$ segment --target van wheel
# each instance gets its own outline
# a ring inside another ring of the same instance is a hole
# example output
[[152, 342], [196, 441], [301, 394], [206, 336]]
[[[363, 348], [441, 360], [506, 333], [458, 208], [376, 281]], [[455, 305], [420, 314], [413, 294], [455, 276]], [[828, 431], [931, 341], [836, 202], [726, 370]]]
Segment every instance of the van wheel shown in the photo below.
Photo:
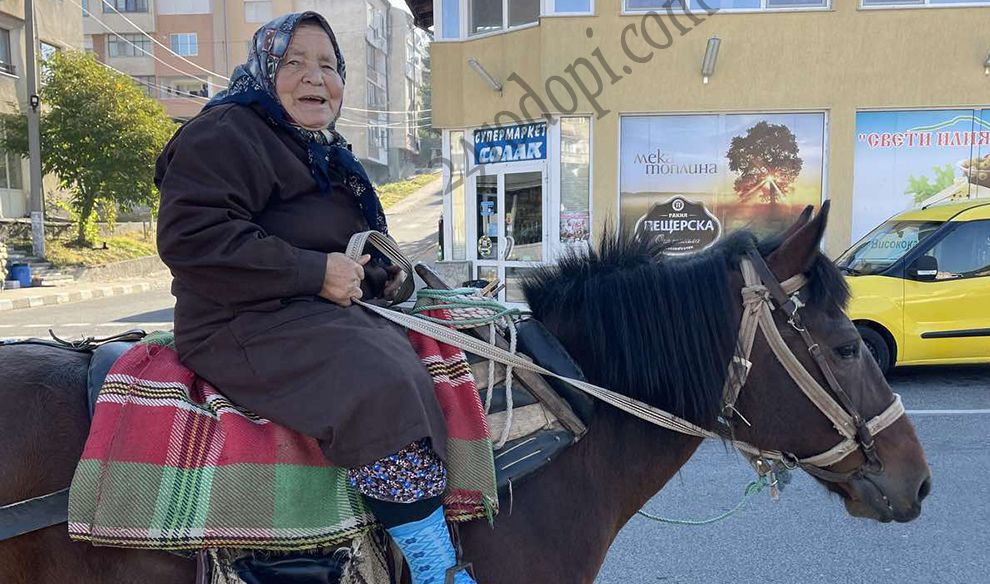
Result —
[[870, 353], [873, 357], [884, 376], [888, 373], [892, 365], [891, 352], [889, 345], [882, 335], [873, 329], [865, 326], [857, 326], [857, 329]]

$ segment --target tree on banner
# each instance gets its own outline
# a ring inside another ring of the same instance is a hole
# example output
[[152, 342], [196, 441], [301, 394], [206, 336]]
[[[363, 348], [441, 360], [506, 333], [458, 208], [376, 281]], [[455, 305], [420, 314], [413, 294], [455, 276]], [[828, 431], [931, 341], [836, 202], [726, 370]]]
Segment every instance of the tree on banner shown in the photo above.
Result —
[[[58, 51], [46, 62], [45, 84], [39, 93], [43, 107], [41, 126], [42, 167], [44, 173], [57, 175], [61, 187], [69, 192], [68, 208], [77, 224], [77, 244], [91, 246], [96, 234], [95, 221], [100, 219], [112, 225], [119, 211], [126, 211], [141, 205], [157, 208], [158, 193], [153, 181], [155, 159], [178, 126], [168, 118], [160, 104], [145, 94], [130, 77], [105, 68], [93, 56], [74, 51]], [[0, 143], [3, 147], [24, 157], [28, 156], [27, 123], [25, 114], [9, 114], [2, 117], [6, 131]]]
[[775, 205], [790, 193], [791, 186], [801, 172], [803, 161], [800, 157], [796, 138], [793, 132], [784, 125], [761, 121], [749, 129], [745, 136], [737, 136], [732, 138], [727, 157], [729, 161], [729, 169], [739, 175], [735, 181], [734, 188], [741, 201], [748, 202], [755, 194], [764, 202]]

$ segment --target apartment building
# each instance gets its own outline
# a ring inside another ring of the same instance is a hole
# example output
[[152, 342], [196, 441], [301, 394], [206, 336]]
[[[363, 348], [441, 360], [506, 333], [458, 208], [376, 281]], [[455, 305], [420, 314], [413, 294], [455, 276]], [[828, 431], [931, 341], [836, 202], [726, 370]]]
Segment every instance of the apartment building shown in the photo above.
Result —
[[132, 76], [148, 95], [159, 100], [172, 118], [182, 120], [194, 116], [211, 95], [226, 86], [225, 74], [219, 71], [215, 48], [223, 45], [223, 36], [218, 37], [210, 0], [81, 0], [86, 49], [94, 52], [100, 61], [117, 70]]
[[[0, 113], [13, 113], [26, 111], [29, 101], [29, 94], [25, 77], [25, 16], [23, 0], [0, 2]], [[34, 0], [38, 48], [36, 54], [40, 59], [50, 55], [55, 51], [69, 48], [81, 49], [83, 40], [82, 26], [77, 7], [62, 0]], [[30, 215], [28, 162], [17, 155], [0, 151], [0, 218], [17, 218]], [[46, 177], [45, 188], [54, 188], [56, 183], [53, 177]]]
[[932, 199], [990, 195], [974, 164], [990, 162], [990, 2], [982, 0], [598, 0], [412, 0], [414, 19], [436, 31], [431, 49], [433, 124], [443, 132], [445, 167], [444, 258], [467, 279], [498, 277], [508, 283], [502, 299], [520, 301], [519, 278], [535, 264], [551, 261], [570, 246], [586, 244], [609, 220], [687, 252], [703, 249], [734, 229], [748, 227], [763, 235], [787, 225], [805, 205], [833, 201], [826, 248], [833, 257], [890, 215]]
[[387, 0], [105, 0], [79, 0], [83, 7], [87, 49], [94, 51], [101, 61], [133, 77], [152, 96], [160, 100], [169, 115], [178, 120], [189, 119], [199, 111], [208, 98], [224, 88], [234, 68], [245, 61], [255, 29], [276, 15], [295, 11], [312, 10], [323, 14], [333, 26], [347, 63], [348, 76], [342, 117], [337, 128], [350, 140], [354, 153], [362, 160], [375, 180], [382, 181], [404, 177], [417, 165], [418, 143], [413, 138], [416, 113], [406, 113], [417, 105], [424, 78], [423, 65], [429, 40], [428, 34], [414, 27], [408, 12], [391, 6]]

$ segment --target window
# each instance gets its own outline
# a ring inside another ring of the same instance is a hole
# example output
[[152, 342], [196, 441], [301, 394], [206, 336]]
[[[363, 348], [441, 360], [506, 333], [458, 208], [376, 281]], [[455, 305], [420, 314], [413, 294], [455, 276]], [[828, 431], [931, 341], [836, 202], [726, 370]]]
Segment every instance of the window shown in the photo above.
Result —
[[89, 0], [82, 0], [82, 5], [83, 17], [87, 17], [90, 15], [89, 8]]
[[90, 35], [85, 35], [84, 39], [83, 48], [86, 53], [94, 54], [95, 52], [93, 37]]
[[367, 84], [367, 103], [368, 109], [384, 110], [387, 109], [387, 100], [386, 91], [370, 81]]
[[169, 35], [169, 43], [172, 51], [181, 56], [198, 56], [198, 39], [196, 33], [177, 33]]
[[366, 44], [366, 54], [368, 73], [368, 80], [382, 86], [386, 85], [386, 62], [387, 58], [385, 53], [370, 42]]
[[468, 0], [469, 22], [468, 35], [474, 35], [487, 33], [538, 22], [540, 13], [540, 0]]
[[164, 99], [204, 97], [209, 97], [208, 87], [206, 83], [193, 79], [181, 77], [164, 77], [159, 79], [159, 98]]
[[368, 157], [372, 160], [382, 164], [387, 164], [388, 129], [380, 126], [372, 125], [368, 127]]
[[102, 0], [103, 13], [126, 12], [148, 12], [147, 0]]
[[0, 28], [0, 71], [13, 75], [17, 73], [12, 59], [11, 46], [10, 30], [2, 28]]
[[148, 96], [153, 98], [157, 97], [157, 88], [155, 84], [156, 77], [152, 75], [153, 76], [132, 76], [132, 78], [141, 90]]
[[133, 57], [150, 55], [151, 51], [151, 43], [149, 38], [140, 34], [114, 34], [108, 36], [108, 53], [110, 57]]
[[383, 50], [387, 49], [387, 30], [384, 13], [378, 10], [369, 4], [367, 7], [367, 26], [366, 39], [375, 46]]
[[[22, 187], [22, 161], [20, 157], [13, 153], [0, 150], [0, 189], [7, 189], [20, 190]], [[0, 136], [5, 136], [5, 127], [0, 123]]]
[[560, 121], [560, 242], [566, 244], [575, 244], [588, 241], [590, 233], [590, 117], [563, 117]]
[[460, 37], [460, 0], [441, 0], [441, 24], [440, 38], [445, 39], [456, 39]]
[[246, 0], [244, 4], [245, 16], [245, 21], [251, 23], [265, 23], [272, 19], [272, 4], [271, 0]]
[[209, 0], [157, 0], [156, 4], [158, 13], [164, 15], [195, 14], [206, 14], [210, 13], [210, 4]]
[[469, 34], [474, 35], [501, 30], [503, 27], [503, 11], [502, 0], [469, 0], [469, 5], [470, 21]]
[[551, 13], [556, 14], [588, 14], [592, 12], [592, 0], [550, 0], [552, 4]]
[[990, 220], [963, 222], [934, 246], [926, 255], [933, 256], [937, 261], [937, 273], [936, 280], [947, 280], [990, 276]]
[[645, 11], [649, 10], [666, 11], [669, 3], [671, 9], [676, 12], [686, 10], [693, 12], [732, 11], [764, 11], [796, 9], [823, 9], [829, 6], [830, 0], [625, 0], [625, 11]]

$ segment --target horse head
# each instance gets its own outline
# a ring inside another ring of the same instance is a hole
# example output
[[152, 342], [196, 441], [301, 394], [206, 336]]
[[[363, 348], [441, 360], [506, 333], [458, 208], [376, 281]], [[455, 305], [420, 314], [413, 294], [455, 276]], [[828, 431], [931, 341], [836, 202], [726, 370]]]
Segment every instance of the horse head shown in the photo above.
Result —
[[[759, 244], [758, 254], [772, 274], [762, 278], [791, 283], [801, 289], [774, 298], [773, 283], [763, 282], [767, 290], [762, 301], [776, 308], [772, 312], [773, 326], [796, 361], [787, 366], [770, 341], [773, 331], [756, 334], [749, 357], [749, 372], [725, 418], [731, 422], [734, 438], [760, 448], [780, 451], [840, 497], [851, 515], [884, 521], [909, 521], [920, 515], [921, 503], [931, 489], [930, 471], [915, 431], [851, 321], [843, 312], [849, 294], [843, 279], [828, 259], [819, 251], [829, 209], [827, 202], [813, 219], [808, 211], [779, 238]], [[826, 396], [821, 398], [821, 407], [808, 397], [815, 384]], [[733, 275], [734, 284], [741, 290], [746, 286], [742, 272]]]

